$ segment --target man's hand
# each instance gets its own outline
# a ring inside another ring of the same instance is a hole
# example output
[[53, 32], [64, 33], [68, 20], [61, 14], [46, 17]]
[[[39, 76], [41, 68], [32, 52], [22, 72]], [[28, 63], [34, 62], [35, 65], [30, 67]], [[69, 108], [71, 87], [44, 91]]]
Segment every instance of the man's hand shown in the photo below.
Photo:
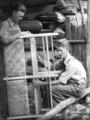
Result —
[[20, 31], [20, 36], [31, 34], [29, 31], [22, 31], [21, 33]]
[[43, 68], [45, 66], [45, 62], [40, 55], [37, 55], [38, 63], [39, 61], [42, 66], [43, 64]]

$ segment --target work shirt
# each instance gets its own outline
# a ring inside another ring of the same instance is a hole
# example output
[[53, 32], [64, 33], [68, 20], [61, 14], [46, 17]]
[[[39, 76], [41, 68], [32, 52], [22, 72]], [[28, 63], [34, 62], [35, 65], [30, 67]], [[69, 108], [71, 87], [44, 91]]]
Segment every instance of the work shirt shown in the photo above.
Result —
[[6, 19], [8, 20], [3, 21], [1, 26], [0, 33], [1, 38], [2, 36], [2, 41], [5, 43], [9, 43], [11, 40], [13, 35], [17, 34], [22, 31], [20, 29], [20, 28], [18, 24], [13, 22], [11, 19], [11, 18]]
[[85, 70], [83, 66], [80, 61], [75, 58], [69, 54], [68, 55], [65, 60], [64, 63], [66, 67], [65, 71], [61, 74], [60, 79], [61, 82], [62, 80], [62, 83], [66, 84], [71, 80], [73, 80], [73, 84], [74, 83], [81, 85], [83, 84], [84, 85], [88, 84], [87, 83], [86, 71]]

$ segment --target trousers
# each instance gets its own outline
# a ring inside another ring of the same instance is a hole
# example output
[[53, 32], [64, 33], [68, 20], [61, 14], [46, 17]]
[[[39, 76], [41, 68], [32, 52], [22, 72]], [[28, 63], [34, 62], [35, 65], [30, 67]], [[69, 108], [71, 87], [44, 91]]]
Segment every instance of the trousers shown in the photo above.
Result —
[[75, 97], [78, 98], [82, 96], [84, 89], [83, 89], [78, 85], [69, 84], [65, 85], [59, 84], [58, 85], [52, 86], [52, 92], [53, 104], [54, 106], [64, 100], [71, 97]]

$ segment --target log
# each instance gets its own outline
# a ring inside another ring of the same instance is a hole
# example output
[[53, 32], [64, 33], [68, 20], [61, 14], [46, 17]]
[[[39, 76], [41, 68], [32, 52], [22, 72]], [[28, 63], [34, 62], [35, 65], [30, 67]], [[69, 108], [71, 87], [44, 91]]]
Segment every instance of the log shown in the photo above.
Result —
[[76, 102], [80, 100], [86, 96], [90, 94], [90, 87], [88, 88], [86, 88], [83, 94], [80, 98], [74, 98], [72, 97], [67, 99], [63, 101], [57, 105], [52, 109], [48, 112], [44, 114], [44, 115], [37, 119], [38, 120], [49, 120], [50, 119], [60, 112], [68, 106], [75, 103]]
[[44, 115], [41, 117], [36, 120], [48, 120], [55, 116], [58, 112], [60, 112], [69, 105], [75, 102], [76, 100], [76, 98], [69, 98], [65, 100], [57, 105], [52, 109]]

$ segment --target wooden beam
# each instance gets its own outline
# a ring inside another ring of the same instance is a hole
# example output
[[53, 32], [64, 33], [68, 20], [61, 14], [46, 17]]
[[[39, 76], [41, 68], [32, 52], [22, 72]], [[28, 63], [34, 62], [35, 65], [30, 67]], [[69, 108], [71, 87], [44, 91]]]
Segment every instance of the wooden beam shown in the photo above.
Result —
[[30, 38], [43, 37], [41, 36], [45, 37], [48, 36], [46, 37], [56, 36], [60, 34], [58, 33], [44, 33], [36, 34], [26, 33], [26, 34], [18, 38]]
[[73, 43], [86, 43], [86, 41], [84, 40], [70, 40], [68, 41], [72, 44]]
[[[71, 44], [74, 43], [86, 43], [86, 41], [84, 40], [71, 40], [73, 39], [69, 40], [69, 41]], [[54, 41], [55, 41], [55, 40], [54, 39]], [[58, 40], [58, 42], [59, 42], [59, 41]]]
[[88, 86], [90, 86], [90, 0], [86, 1], [89, 3], [87, 3], [88, 7], [88, 11], [87, 22], [87, 39], [86, 52], [86, 66], [87, 70], [88, 82]]
[[31, 119], [36, 118], [38, 118], [44, 115], [28, 115], [26, 116], [18, 116], [12, 117], [8, 117], [7, 120], [14, 120], [19, 119], [17, 120], [22, 119], [20, 120], [24, 119], [28, 119], [33, 118]]
[[[46, 72], [43, 74], [37, 75], [39, 74], [35, 75], [32, 75], [28, 76], [30, 75], [25, 76], [13, 77], [4, 77], [3, 80], [8, 81], [8, 80], [11, 81], [19, 80], [30, 79], [34, 79], [38, 78], [36, 79], [41, 78], [51, 78], [58, 77], [58, 74], [51, 74]], [[46, 73], [46, 74], [45, 75], [45, 73]]]

